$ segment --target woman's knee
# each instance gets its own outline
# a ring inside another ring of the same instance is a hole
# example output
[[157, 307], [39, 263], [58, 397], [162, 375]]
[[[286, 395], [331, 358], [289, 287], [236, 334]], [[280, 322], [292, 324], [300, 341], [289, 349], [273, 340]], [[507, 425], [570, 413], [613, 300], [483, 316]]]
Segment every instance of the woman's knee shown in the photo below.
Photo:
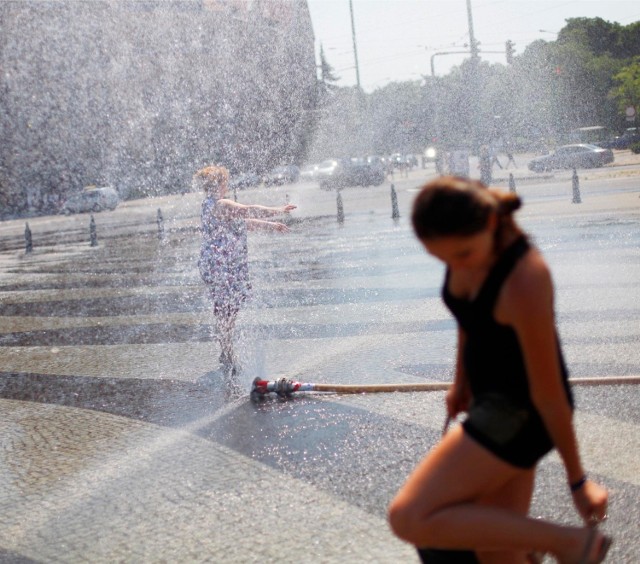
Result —
[[424, 508], [418, 508], [406, 500], [397, 497], [389, 504], [388, 511], [388, 520], [390, 527], [394, 534], [403, 540], [415, 544], [415, 538], [418, 533], [422, 539], [429, 534], [429, 514], [424, 511]]
[[392, 531], [395, 535], [404, 540], [410, 540], [407, 538], [407, 533], [410, 529], [411, 514], [404, 505], [395, 498], [389, 505], [388, 510], [388, 521]]

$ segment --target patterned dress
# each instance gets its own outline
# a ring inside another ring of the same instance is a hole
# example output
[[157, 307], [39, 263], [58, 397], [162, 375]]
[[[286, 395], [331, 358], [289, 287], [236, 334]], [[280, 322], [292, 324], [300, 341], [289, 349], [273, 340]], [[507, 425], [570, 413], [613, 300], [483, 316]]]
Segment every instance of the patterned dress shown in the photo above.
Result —
[[244, 219], [220, 219], [215, 216], [215, 210], [218, 200], [209, 196], [203, 201], [201, 217], [202, 223], [202, 242], [198, 264], [201, 276], [210, 291], [214, 307], [214, 311], [224, 313], [234, 313], [238, 311], [242, 303], [249, 297], [251, 288], [248, 271], [248, 253], [246, 224]]

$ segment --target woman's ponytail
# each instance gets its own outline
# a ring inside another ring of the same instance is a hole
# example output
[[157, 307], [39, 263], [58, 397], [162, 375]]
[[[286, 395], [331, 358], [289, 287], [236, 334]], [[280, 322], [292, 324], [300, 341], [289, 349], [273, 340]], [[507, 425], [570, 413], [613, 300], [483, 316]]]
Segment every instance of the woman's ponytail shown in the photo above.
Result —
[[489, 191], [495, 200], [497, 217], [498, 221], [495, 236], [495, 247], [498, 252], [502, 251], [513, 234], [516, 233], [520, 235], [524, 235], [516, 223], [513, 216], [514, 212], [522, 206], [522, 201], [518, 195], [511, 192], [491, 188]]
[[493, 188], [489, 188], [488, 190], [496, 200], [497, 206], [496, 210], [497, 210], [499, 216], [511, 216], [516, 210], [520, 209], [522, 205], [522, 201], [518, 195], [512, 192], [505, 192], [505, 191]]

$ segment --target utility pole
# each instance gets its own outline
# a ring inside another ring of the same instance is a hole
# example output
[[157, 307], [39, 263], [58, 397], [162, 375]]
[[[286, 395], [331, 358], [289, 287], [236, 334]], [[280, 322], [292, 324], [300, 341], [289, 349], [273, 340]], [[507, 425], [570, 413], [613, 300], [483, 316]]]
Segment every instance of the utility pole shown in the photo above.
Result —
[[352, 37], [354, 54], [356, 75], [357, 88], [361, 91], [360, 77], [359, 68], [356, 39], [354, 18], [353, 7], [353, 1], [349, 0], [350, 11], [352, 32]]
[[515, 45], [513, 41], [509, 40], [507, 40], [505, 46], [506, 62], [509, 64], [513, 64], [514, 50]]
[[471, 4], [471, 0], [466, 0], [467, 7], [469, 32], [470, 46], [471, 59], [475, 62], [479, 59], [479, 54], [478, 43], [475, 38], [474, 34], [473, 25], [473, 20]]
[[470, 64], [468, 70], [468, 85], [466, 89], [468, 110], [467, 122], [466, 125], [469, 129], [468, 134], [470, 142], [477, 147], [481, 138], [480, 127], [478, 120], [479, 113], [479, 102], [478, 98], [475, 94], [478, 90], [480, 67], [479, 44], [474, 35], [471, 0], [466, 0], [467, 7], [470, 49]]

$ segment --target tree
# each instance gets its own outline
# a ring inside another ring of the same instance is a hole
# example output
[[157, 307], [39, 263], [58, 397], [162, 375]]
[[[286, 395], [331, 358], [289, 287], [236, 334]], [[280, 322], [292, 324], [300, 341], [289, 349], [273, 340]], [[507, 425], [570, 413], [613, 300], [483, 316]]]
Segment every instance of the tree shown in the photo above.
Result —
[[618, 84], [610, 91], [610, 96], [617, 101], [618, 107], [623, 113], [627, 106], [633, 106], [638, 110], [640, 107], [640, 56], [633, 58], [633, 62], [620, 70], [614, 77], [614, 82]]
[[606, 21], [601, 18], [569, 18], [565, 26], [558, 35], [558, 44], [572, 43], [580, 45], [596, 56], [608, 54], [619, 58], [619, 40], [622, 28], [620, 24]]
[[432, 104], [428, 104], [424, 97], [423, 89], [418, 81], [408, 81], [404, 82], [395, 82], [378, 89], [369, 95], [369, 109], [370, 137], [368, 150], [378, 153], [388, 153], [401, 152], [406, 153], [422, 151], [429, 135], [429, 123], [426, 116]]
[[337, 82], [339, 81], [340, 77], [336, 75], [332, 66], [327, 62], [322, 45], [320, 47], [320, 77], [318, 87], [318, 99], [320, 106], [324, 105], [335, 91], [338, 89]]

